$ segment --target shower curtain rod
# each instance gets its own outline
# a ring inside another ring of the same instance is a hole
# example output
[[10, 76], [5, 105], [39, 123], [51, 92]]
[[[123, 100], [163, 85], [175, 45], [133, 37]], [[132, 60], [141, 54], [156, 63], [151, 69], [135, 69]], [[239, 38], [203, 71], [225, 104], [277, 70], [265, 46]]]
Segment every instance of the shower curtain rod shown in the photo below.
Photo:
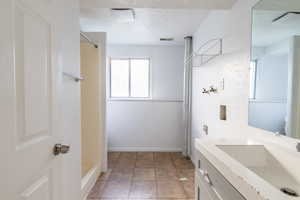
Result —
[[98, 48], [98, 45], [94, 43], [91, 39], [82, 32], [80, 32], [80, 36], [82, 36], [86, 41], [87, 39], [88, 43], [92, 44], [95, 48]]
[[277, 21], [290, 14], [294, 14], [299, 15], [300, 13], [300, 12], [288, 11], [290, 12], [286, 12], [281, 15], [280, 16], [275, 18], [275, 19], [272, 20], [273, 23]]

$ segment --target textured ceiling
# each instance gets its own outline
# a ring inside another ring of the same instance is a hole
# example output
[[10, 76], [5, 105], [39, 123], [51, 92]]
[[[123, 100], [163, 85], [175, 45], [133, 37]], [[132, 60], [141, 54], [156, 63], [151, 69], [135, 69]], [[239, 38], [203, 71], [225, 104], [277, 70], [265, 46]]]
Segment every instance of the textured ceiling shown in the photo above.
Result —
[[[122, 22], [114, 16], [108, 8], [81, 8], [81, 15], [80, 20], [81, 30], [85, 32], [107, 32], [108, 44], [134, 44], [141, 45], [139, 44], [158, 45], [179, 45], [183, 44], [183, 38], [194, 33], [209, 12], [208, 10], [190, 9], [161, 9], [141, 8], [135, 9], [135, 18], [134, 22], [126, 23], [127, 22]], [[169, 37], [176, 39], [171, 42], [162, 42], [158, 40], [162, 37], [170, 38]]]
[[119, 8], [123, 7], [128, 8], [126, 7], [135, 8], [166, 8], [170, 9], [174, 8], [179, 9], [187, 8], [198, 9], [227, 9], [231, 7], [236, 0], [81, 0], [80, 3], [81, 8], [114, 8], [118, 7]]
[[261, 0], [255, 5], [254, 9], [257, 10], [276, 10], [280, 11], [285, 10], [295, 11], [300, 9], [300, 1], [298, 0]]

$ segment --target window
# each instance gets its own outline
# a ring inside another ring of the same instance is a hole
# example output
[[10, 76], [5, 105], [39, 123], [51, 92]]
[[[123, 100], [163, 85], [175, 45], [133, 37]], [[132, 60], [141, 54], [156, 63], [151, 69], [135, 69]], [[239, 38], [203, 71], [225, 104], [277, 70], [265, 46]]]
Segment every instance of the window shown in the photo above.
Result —
[[110, 94], [111, 98], [150, 98], [150, 59], [137, 59], [129, 58], [127, 59], [111, 59], [110, 68]]
[[250, 62], [250, 81], [249, 94], [249, 98], [251, 99], [255, 99], [256, 95], [256, 82], [257, 66], [257, 60], [255, 60]]

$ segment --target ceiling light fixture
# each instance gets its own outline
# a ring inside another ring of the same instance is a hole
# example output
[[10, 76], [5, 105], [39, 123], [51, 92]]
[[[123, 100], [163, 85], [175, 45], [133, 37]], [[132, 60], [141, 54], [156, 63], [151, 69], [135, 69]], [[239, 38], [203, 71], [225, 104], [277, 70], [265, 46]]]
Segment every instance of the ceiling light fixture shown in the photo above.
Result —
[[173, 41], [175, 39], [173, 38], [160, 38], [160, 41]]
[[135, 18], [135, 12], [133, 8], [111, 8], [111, 10], [112, 16], [116, 18], [117, 22], [123, 23], [127, 23], [134, 22]]

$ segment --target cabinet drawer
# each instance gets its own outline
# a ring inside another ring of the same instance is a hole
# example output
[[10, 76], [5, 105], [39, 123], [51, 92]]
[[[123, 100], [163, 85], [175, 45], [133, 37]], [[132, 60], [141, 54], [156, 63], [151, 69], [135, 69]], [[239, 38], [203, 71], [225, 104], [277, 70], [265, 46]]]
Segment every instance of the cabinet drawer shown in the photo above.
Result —
[[203, 177], [199, 175], [196, 175], [196, 183], [197, 189], [196, 187], [197, 196], [196, 200], [221, 200], [212, 189], [205, 181]]
[[197, 172], [205, 181], [208, 187], [209, 185], [211, 189], [211, 192], [213, 192], [223, 200], [247, 200], [226, 180], [223, 176], [203, 155], [199, 152], [198, 153], [198, 167]]

